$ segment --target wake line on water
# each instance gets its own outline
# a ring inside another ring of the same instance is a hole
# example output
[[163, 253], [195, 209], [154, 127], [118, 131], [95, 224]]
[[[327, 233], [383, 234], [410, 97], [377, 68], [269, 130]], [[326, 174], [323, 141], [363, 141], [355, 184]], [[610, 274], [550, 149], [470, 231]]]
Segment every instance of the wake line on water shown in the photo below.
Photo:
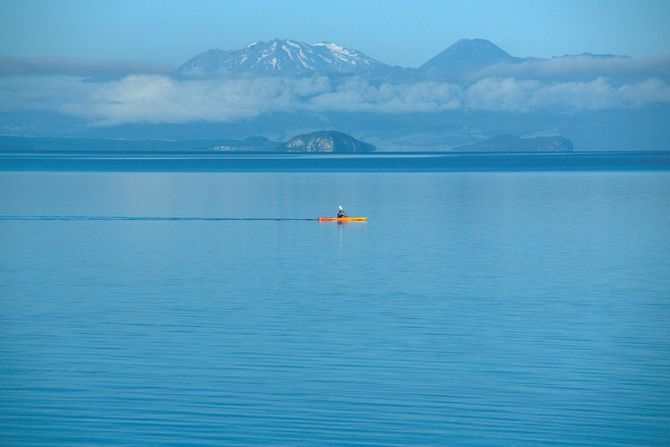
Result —
[[193, 216], [68, 216], [38, 215], [31, 216], [9, 215], [0, 215], [0, 221], [317, 221], [319, 218], [293, 218], [271, 217], [215, 217]]

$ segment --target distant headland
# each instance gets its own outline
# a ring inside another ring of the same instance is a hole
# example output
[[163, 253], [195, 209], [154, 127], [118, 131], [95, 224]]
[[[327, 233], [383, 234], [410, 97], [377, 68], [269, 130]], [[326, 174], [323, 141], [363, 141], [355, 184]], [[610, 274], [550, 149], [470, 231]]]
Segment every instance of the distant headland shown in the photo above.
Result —
[[[224, 153], [245, 152], [268, 153], [338, 153], [345, 154], [372, 153], [377, 151], [376, 146], [339, 131], [333, 130], [322, 130], [297, 135], [286, 141], [275, 141], [263, 136], [253, 136], [240, 139], [171, 140], [135, 139], [101, 139], [79, 138], [27, 137], [0, 136], [0, 151], [25, 152], [47, 151], [52, 152], [98, 152], [105, 151], [121, 153], [132, 152], [215, 152]], [[450, 148], [438, 146], [427, 148], [427, 152], [572, 152], [573, 148], [572, 142], [566, 138], [555, 136], [547, 137], [522, 138], [512, 135], [500, 135], [478, 143]]]
[[573, 145], [571, 141], [563, 137], [557, 136], [522, 138], [512, 135], [499, 135], [478, 143], [455, 147], [452, 151], [457, 152], [573, 152]]
[[280, 152], [336, 153], [366, 153], [375, 151], [376, 147], [371, 144], [362, 141], [342, 132], [331, 130], [324, 130], [297, 135], [286, 142], [276, 142], [264, 137], [250, 137], [240, 140], [234, 141], [230, 141], [226, 144], [218, 145], [211, 149], [224, 152], [241, 151]]

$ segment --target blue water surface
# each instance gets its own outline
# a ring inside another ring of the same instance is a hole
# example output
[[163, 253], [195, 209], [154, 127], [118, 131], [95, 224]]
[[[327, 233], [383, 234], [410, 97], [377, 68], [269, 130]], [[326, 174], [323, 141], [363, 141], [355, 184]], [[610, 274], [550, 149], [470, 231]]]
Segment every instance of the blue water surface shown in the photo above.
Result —
[[[202, 445], [556, 445], [609, 446], [670, 444], [670, 172], [301, 173], [0, 172], [0, 444], [16, 446], [115, 445], [169, 446]], [[322, 224], [308, 219], [335, 213], [339, 203], [352, 215], [368, 216], [366, 224]]]

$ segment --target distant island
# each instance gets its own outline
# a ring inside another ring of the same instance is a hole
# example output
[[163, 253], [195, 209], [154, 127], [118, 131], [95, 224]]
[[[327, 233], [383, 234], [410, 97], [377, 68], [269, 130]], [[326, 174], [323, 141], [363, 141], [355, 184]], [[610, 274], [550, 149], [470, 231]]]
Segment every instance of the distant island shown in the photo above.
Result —
[[225, 144], [219, 145], [211, 149], [224, 152], [241, 151], [280, 152], [336, 153], [367, 153], [376, 151], [375, 146], [364, 142], [342, 132], [330, 130], [324, 130], [298, 135], [292, 138], [287, 142], [276, 142], [263, 137], [249, 137], [242, 140], [234, 141], [229, 141]]
[[364, 142], [344, 133], [335, 131], [321, 131], [300, 135], [292, 138], [285, 146], [288, 152], [332, 152], [349, 153], [372, 152], [376, 150], [375, 146]]
[[[227, 152], [242, 151], [277, 152], [339, 153], [368, 153], [376, 151], [376, 147], [339, 131], [326, 130], [297, 135], [285, 143], [273, 141], [263, 137], [251, 137], [236, 141], [230, 141], [226, 144], [214, 147], [213, 150]], [[459, 146], [443, 152], [573, 152], [573, 145], [571, 141], [563, 137], [558, 136], [523, 138], [513, 135], [499, 135], [478, 143]]]
[[478, 143], [455, 147], [452, 151], [459, 152], [573, 152], [573, 143], [566, 138], [557, 136], [545, 137], [522, 138], [512, 135], [499, 135]]

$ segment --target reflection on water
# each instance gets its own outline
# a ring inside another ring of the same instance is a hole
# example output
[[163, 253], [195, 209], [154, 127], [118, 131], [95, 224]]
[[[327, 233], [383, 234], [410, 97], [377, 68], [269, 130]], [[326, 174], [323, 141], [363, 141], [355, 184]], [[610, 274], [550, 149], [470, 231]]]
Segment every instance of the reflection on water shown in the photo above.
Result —
[[[664, 173], [334, 174], [288, 174], [5, 173], [0, 174], [0, 385], [0, 439], [4, 445], [278, 445], [352, 444], [369, 445], [667, 445], [670, 441], [670, 201], [670, 175]], [[368, 215], [367, 224], [320, 224], [309, 219], [329, 214], [341, 202], [351, 214]]]

